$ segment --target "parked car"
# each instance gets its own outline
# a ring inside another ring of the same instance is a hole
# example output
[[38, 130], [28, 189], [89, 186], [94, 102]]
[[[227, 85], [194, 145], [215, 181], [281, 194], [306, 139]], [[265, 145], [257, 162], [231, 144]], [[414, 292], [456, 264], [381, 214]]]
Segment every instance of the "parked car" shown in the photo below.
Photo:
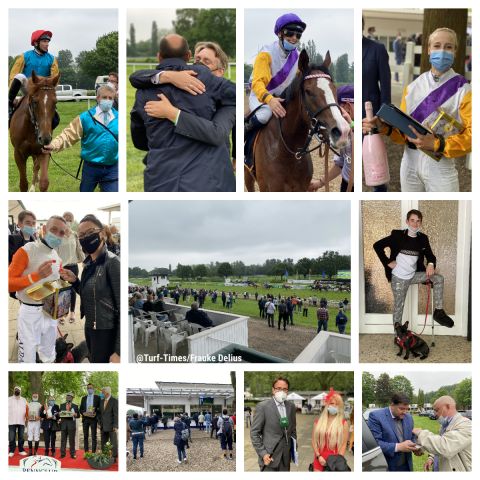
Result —
[[384, 455], [381, 449], [378, 445], [369, 428], [364, 418], [362, 418], [362, 471], [377, 472], [383, 472], [388, 470], [388, 466]]
[[72, 100], [79, 101], [79, 99], [74, 97], [88, 96], [87, 95], [87, 90], [83, 89], [73, 89], [71, 85], [66, 84], [62, 85], [57, 85], [56, 88], [56, 93], [57, 97], [73, 97]]
[[437, 417], [436, 413], [432, 410], [430, 414], [428, 416], [429, 419], [432, 420], [437, 420], [438, 417]]
[[435, 415], [435, 413], [433, 409], [428, 409], [423, 411], [418, 414], [419, 416], [430, 417], [431, 415]]
[[459, 409], [458, 413], [459, 413], [463, 416], [471, 420], [472, 420], [472, 410], [468, 410], [460, 411]]
[[101, 76], [97, 76], [95, 82], [95, 90], [96, 90], [101, 86], [106, 85], [108, 82], [108, 75], [99, 75]]
[[381, 410], [378, 408], [367, 408], [363, 413], [363, 417], [365, 421], [369, 421], [368, 420], [370, 413], [376, 410]]

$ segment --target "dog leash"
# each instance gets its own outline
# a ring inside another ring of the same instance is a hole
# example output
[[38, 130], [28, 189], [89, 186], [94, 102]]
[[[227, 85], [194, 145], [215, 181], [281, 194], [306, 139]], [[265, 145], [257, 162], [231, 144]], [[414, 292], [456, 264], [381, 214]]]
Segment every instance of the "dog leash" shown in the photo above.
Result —
[[430, 280], [429, 279], [426, 283], [427, 287], [427, 294], [426, 311], [424, 325], [422, 331], [415, 335], [422, 335], [426, 327], [428, 318], [430, 301], [431, 290], [431, 286], [432, 284]]

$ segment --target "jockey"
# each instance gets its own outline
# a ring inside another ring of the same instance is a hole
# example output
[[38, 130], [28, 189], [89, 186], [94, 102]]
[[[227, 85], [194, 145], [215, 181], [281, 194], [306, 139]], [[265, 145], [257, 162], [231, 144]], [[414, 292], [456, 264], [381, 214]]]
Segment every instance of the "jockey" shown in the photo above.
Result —
[[296, 75], [299, 55], [297, 49], [301, 36], [307, 26], [295, 13], [287, 13], [278, 18], [273, 31], [278, 38], [274, 43], [263, 47], [254, 62], [249, 100], [250, 111], [257, 110], [249, 119], [245, 126], [246, 134], [266, 124], [273, 115], [280, 118], [285, 116], [286, 112], [282, 105], [283, 99], [277, 97], [290, 85]]
[[10, 72], [9, 81], [10, 86], [9, 93], [9, 119], [14, 112], [14, 101], [18, 93], [22, 87], [26, 87], [27, 81], [31, 76], [33, 71], [40, 76], [48, 77], [57, 75], [59, 71], [57, 59], [53, 55], [48, 52], [49, 44], [52, 37], [52, 32], [45, 30], [35, 30], [31, 36], [31, 44], [34, 48], [21, 54], [17, 57], [13, 66]]
[[[365, 134], [375, 128], [382, 134], [390, 136], [392, 141], [405, 146], [400, 168], [401, 190], [410, 192], [433, 191], [459, 191], [458, 173], [455, 166], [455, 159], [465, 158], [472, 148], [472, 95], [471, 86], [465, 78], [452, 69], [458, 44], [456, 32], [448, 28], [438, 28], [429, 36], [428, 50], [431, 69], [421, 75], [404, 89], [400, 109], [425, 126], [429, 127], [435, 133], [423, 135], [413, 130], [417, 138], [406, 136], [401, 132], [388, 126], [376, 117], [371, 120], [363, 119], [362, 127]], [[449, 116], [444, 120], [438, 119], [443, 112]]]

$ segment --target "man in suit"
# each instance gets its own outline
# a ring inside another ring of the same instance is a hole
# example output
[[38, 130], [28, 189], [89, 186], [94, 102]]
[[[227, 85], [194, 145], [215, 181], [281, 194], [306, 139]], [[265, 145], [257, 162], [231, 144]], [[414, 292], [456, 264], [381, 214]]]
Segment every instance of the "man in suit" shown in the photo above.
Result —
[[193, 302], [191, 306], [191, 310], [186, 312], [186, 320], [190, 323], [194, 323], [199, 325], [204, 328], [212, 327], [213, 323], [206, 312], [202, 310], [199, 310], [199, 306], [197, 302]]
[[46, 404], [42, 406], [40, 410], [41, 428], [44, 432], [45, 450], [45, 456], [50, 456], [55, 457], [56, 447], [56, 432], [60, 429], [58, 424], [60, 408], [55, 402], [55, 398], [53, 396], [49, 396]]
[[[79, 415], [78, 405], [73, 403], [74, 394], [70, 392], [66, 394], [66, 402], [60, 405], [60, 418], [61, 440], [61, 454], [60, 458], [64, 458], [66, 455], [66, 450], [67, 438], [68, 436], [70, 455], [72, 459], [76, 459], [75, 439], [76, 429], [76, 419]], [[66, 412], [74, 412], [70, 415], [65, 413]]]
[[[383, 103], [391, 104], [391, 74], [389, 64], [389, 55], [384, 45], [370, 38], [362, 36], [362, 118], [366, 118], [365, 107], [365, 102], [369, 101], [372, 103], [374, 115], [378, 110]], [[375, 186], [374, 191], [387, 191], [387, 185]], [[362, 31], [365, 26], [365, 21], [362, 16]]]
[[18, 229], [10, 234], [8, 239], [9, 241], [9, 265], [13, 257], [17, 250], [29, 242], [35, 241], [36, 237], [36, 217], [34, 213], [30, 211], [24, 210], [18, 214]]
[[252, 444], [256, 451], [258, 456], [258, 460], [261, 471], [290, 471], [291, 452], [293, 441], [296, 437], [296, 413], [294, 404], [286, 400], [289, 388], [289, 381], [285, 378], [280, 377], [275, 379], [272, 385], [272, 398], [259, 403], [256, 408], [251, 428], [251, 438]]
[[402, 394], [393, 394], [390, 406], [382, 409], [372, 411], [369, 416], [368, 421], [368, 426], [386, 458], [388, 466], [388, 471], [413, 471], [412, 452], [418, 455], [422, 454], [421, 448], [417, 447], [414, 441], [413, 428], [413, 420], [410, 414], [408, 413], [410, 401], [406, 395]]
[[96, 453], [97, 447], [97, 433], [98, 417], [100, 409], [100, 397], [94, 394], [94, 388], [90, 382], [87, 386], [87, 395], [81, 398], [80, 413], [82, 417], [82, 421], [84, 441], [84, 452], [89, 452], [89, 433], [91, 430], [91, 435], [92, 439], [91, 444], [91, 451]]
[[431, 470], [443, 472], [460, 472], [471, 471], [472, 465], [472, 423], [470, 419], [462, 416], [457, 410], [455, 400], [449, 396], [442, 396], [435, 401], [433, 405], [434, 410], [441, 427], [439, 434], [435, 434], [427, 430], [416, 428], [413, 429], [413, 433], [417, 436], [417, 443], [423, 447], [429, 454], [428, 459], [424, 466], [424, 470], [429, 471]]
[[[443, 308], [443, 299], [444, 277], [435, 272], [436, 264], [436, 258], [433, 253], [429, 241], [428, 236], [420, 232], [423, 220], [423, 215], [419, 210], [413, 209], [407, 213], [406, 220], [407, 230], [393, 230], [390, 235], [374, 243], [373, 247], [384, 267], [386, 276], [391, 285], [394, 300], [393, 323], [402, 323], [404, 305], [407, 292], [410, 285], [431, 281], [433, 285], [433, 293], [435, 309], [433, 313], [433, 319], [441, 325], [449, 328], [453, 327], [454, 322], [445, 312]], [[389, 249], [389, 257], [384, 253], [387, 248]]]
[[[131, 113], [131, 132], [133, 142], [136, 148], [149, 151], [145, 157], [144, 186], [145, 191], [235, 191], [235, 180], [227, 146], [224, 141], [216, 146], [196, 141], [182, 135], [175, 135], [175, 126], [180, 117], [165, 119], [156, 119], [149, 116], [145, 109], [147, 102], [167, 99], [180, 111], [184, 111], [211, 120], [219, 106], [235, 106], [236, 100], [235, 85], [227, 80], [213, 75], [207, 66], [201, 65], [187, 65], [190, 55], [188, 44], [184, 38], [176, 34], [170, 34], [161, 39], [158, 56], [160, 62], [155, 71], [150, 70], [135, 72], [130, 78], [131, 85], [138, 89], [135, 103]], [[170, 84], [161, 84], [161, 74], [171, 70], [179, 71], [192, 70], [197, 73], [197, 77], [205, 86], [205, 93], [201, 95], [193, 95]]]
[[117, 439], [118, 421], [118, 400], [111, 396], [111, 387], [108, 386], [101, 389], [104, 396], [104, 399], [100, 401], [100, 419], [101, 443], [102, 451], [108, 440], [112, 445], [112, 456], [116, 462], [118, 455], [118, 443]]

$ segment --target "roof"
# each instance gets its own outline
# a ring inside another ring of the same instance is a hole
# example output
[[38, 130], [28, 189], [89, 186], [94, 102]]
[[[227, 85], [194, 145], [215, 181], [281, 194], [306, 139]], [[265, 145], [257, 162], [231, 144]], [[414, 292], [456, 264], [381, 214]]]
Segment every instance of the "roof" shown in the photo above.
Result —
[[98, 207], [98, 210], [101, 211], [109, 212], [120, 211], [120, 203], [116, 203], [118, 204], [114, 204], [103, 207]]
[[127, 396], [141, 396], [145, 397], [149, 396], [153, 396], [157, 397], [162, 396], [187, 396], [223, 397], [228, 398], [234, 396], [234, 390], [231, 384], [196, 383], [174, 382], [156, 382], [158, 388], [127, 388]]

